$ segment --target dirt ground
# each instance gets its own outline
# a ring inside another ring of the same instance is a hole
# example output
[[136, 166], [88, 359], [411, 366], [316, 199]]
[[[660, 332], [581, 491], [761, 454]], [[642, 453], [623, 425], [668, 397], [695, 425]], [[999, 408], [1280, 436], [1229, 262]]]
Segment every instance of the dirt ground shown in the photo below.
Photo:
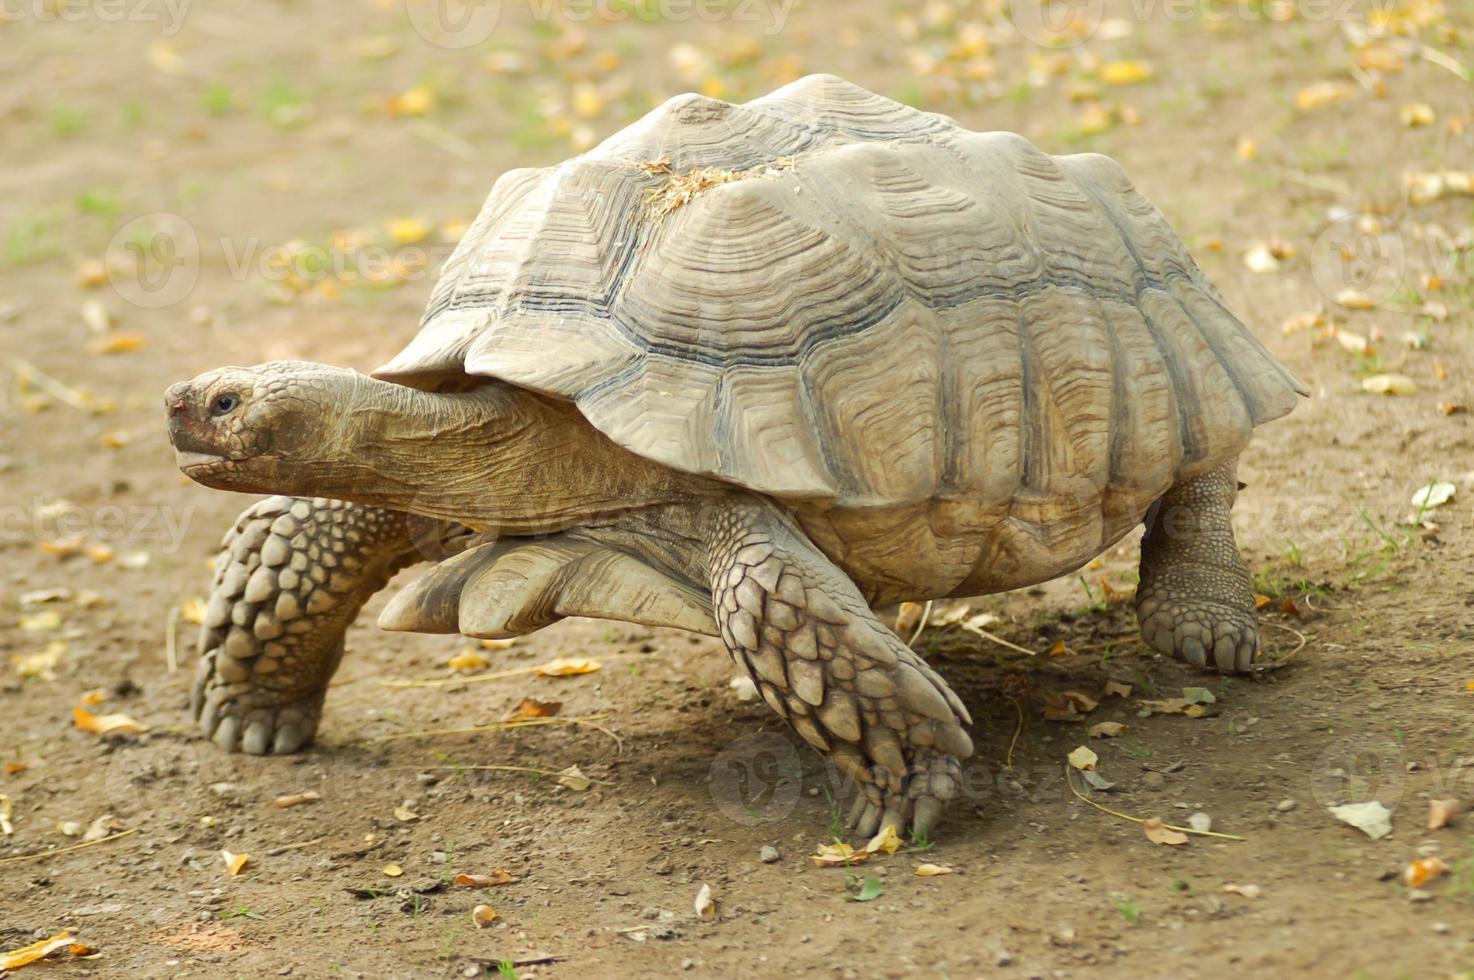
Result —
[[[16, 976], [475, 976], [599, 976], [1469, 976], [1474, 969], [1474, 816], [1428, 831], [1429, 799], [1474, 800], [1474, 449], [1469, 406], [1474, 199], [1456, 191], [1474, 162], [1472, 11], [1464, 4], [1088, 4], [1048, 48], [1023, 3], [598, 3], [483, 3], [460, 30], [435, 28], [432, 3], [62, 4], [33, 0], [0, 6], [0, 656], [0, 808], [0, 951], [72, 928], [98, 957], [25, 966]], [[372, 626], [382, 595], [353, 629], [315, 747], [290, 759], [227, 756], [197, 739], [185, 704], [194, 666], [192, 615], [222, 530], [248, 500], [194, 486], [174, 469], [159, 399], [164, 386], [216, 365], [295, 357], [371, 369], [411, 338], [439, 261], [503, 169], [554, 162], [612, 132], [667, 95], [695, 88], [736, 100], [821, 69], [985, 129], [1016, 129], [1052, 152], [1109, 152], [1169, 217], [1234, 307], [1315, 394], [1258, 436], [1243, 462], [1236, 525], [1262, 595], [1266, 670], [1225, 680], [1146, 654], [1122, 598], [1134, 585], [1134, 540], [1067, 580], [969, 604], [1027, 656], [952, 623], [917, 639], [978, 718], [966, 796], [932, 840], [853, 868], [819, 869], [808, 860], [834, 824], [825, 767], [760, 704], [739, 701], [717, 641], [614, 623], [571, 620], [493, 652], [457, 638], [382, 634]], [[1113, 788], [1080, 800], [1064, 782], [1066, 754], [1089, 743]], [[1331, 816], [1327, 805], [1374, 800], [1392, 810], [1392, 833], [1377, 841]], [[1165, 847], [1121, 814], [1183, 824], [1199, 811], [1223, 834]], [[563, 702], [554, 725], [444, 734], [499, 721], [526, 696]], [[99, 736], [76, 727], [73, 708], [97, 690], [96, 713], [127, 713], [149, 731]], [[1190, 686], [1215, 696], [1205, 716], [1142, 715], [1141, 700], [1174, 698]], [[558, 655], [598, 659], [598, 672], [548, 679], [525, 670]], [[1414, 889], [1400, 879], [1409, 861], [1437, 856], [1452, 872]], [[1451, 501], [1415, 514], [1414, 491], [1438, 480], [1455, 485]], [[582, 791], [544, 775], [476, 766], [580, 771], [597, 782]], [[1052, 721], [1071, 690], [1100, 702], [1079, 721]], [[451, 883], [497, 867], [516, 881], [482, 891]], [[460, 678], [446, 664], [469, 646], [490, 665]], [[1389, 373], [1411, 381], [1410, 394], [1369, 393]], [[91, 825], [123, 837], [74, 848]], [[310, 791], [321, 801], [283, 810], [273, 800]], [[1103, 720], [1125, 724], [1120, 738], [1087, 736]], [[710, 885], [716, 914], [698, 917], [693, 902]], [[232, 877], [220, 851], [250, 855]], [[498, 914], [484, 929], [472, 922], [480, 903]], [[919, 878], [927, 861], [956, 873]]]

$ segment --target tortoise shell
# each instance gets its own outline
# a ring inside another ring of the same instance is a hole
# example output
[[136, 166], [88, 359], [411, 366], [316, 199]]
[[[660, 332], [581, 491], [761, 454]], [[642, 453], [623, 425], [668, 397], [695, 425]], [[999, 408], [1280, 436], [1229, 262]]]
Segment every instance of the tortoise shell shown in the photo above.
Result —
[[588, 422], [617, 443], [653, 461], [831, 512], [880, 507], [967, 529], [1010, 514], [1024, 521], [1082, 507], [1132, 520], [1176, 479], [1202, 472], [1239, 454], [1257, 425], [1287, 413], [1306, 390], [1226, 307], [1161, 215], [1104, 155], [1050, 156], [1015, 134], [969, 132], [948, 118], [906, 107], [832, 76], [817, 74], [741, 106], [695, 95], [675, 97], [591, 151], [557, 166], [506, 172], [445, 268], [414, 341], [375, 376], [428, 389], [480, 375], [574, 402]]

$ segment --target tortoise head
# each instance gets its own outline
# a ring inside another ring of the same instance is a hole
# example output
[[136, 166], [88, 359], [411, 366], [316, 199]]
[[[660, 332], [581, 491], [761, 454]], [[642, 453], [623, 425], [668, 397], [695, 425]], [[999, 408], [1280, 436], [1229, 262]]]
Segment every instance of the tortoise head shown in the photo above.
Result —
[[170, 387], [164, 396], [170, 437], [180, 469], [192, 479], [214, 488], [261, 493], [292, 493], [307, 488], [315, 466], [331, 466], [339, 455], [343, 422], [350, 414], [357, 387], [378, 384], [350, 370], [315, 363], [281, 361], [250, 367], [224, 367]]

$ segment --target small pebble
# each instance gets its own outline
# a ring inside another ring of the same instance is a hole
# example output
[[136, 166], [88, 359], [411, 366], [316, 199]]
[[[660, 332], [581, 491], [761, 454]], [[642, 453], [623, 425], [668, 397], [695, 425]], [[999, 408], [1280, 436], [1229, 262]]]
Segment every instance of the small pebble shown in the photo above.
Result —
[[770, 864], [777, 862], [781, 859], [781, 854], [776, 847], [769, 845], [763, 845], [760, 851], [760, 860], [764, 863]]
[[1297, 801], [1293, 799], [1285, 799], [1276, 804], [1275, 810], [1279, 812], [1288, 812], [1294, 810], [1297, 805]]

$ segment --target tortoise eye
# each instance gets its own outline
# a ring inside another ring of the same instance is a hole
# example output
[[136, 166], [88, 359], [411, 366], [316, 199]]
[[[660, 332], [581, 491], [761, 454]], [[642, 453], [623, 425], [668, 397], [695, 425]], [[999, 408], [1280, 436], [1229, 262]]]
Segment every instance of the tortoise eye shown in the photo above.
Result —
[[233, 393], [225, 393], [216, 397], [212, 403], [210, 410], [212, 415], [218, 417], [226, 415], [233, 411], [240, 403], [240, 397]]

